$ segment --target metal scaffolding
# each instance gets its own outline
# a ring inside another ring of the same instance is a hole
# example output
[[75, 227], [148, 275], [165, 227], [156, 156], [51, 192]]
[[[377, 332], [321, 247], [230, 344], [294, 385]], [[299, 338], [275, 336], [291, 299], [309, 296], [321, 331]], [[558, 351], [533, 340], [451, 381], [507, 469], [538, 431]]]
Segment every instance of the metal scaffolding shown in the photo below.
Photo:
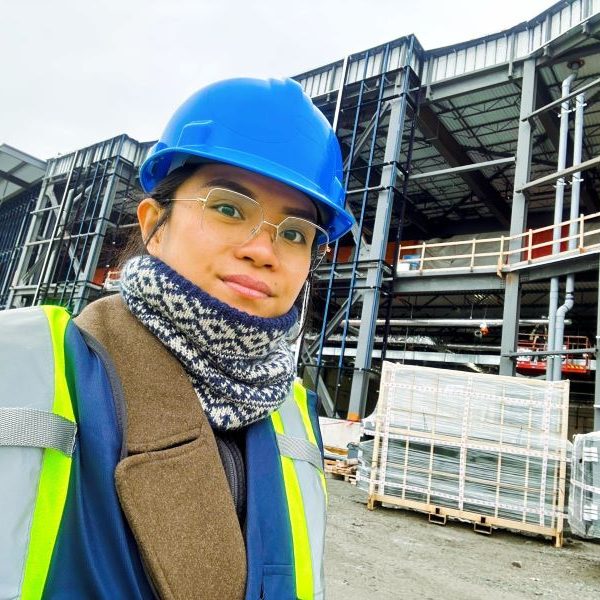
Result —
[[[305, 335], [300, 356], [305, 380], [318, 390], [325, 413], [355, 420], [369, 413], [375, 402], [376, 391], [382, 359], [398, 360], [514, 375], [518, 367], [519, 333], [524, 334], [523, 319], [547, 318], [550, 280], [578, 271], [578, 298], [567, 333], [595, 339], [598, 257], [595, 220], [599, 211], [600, 113], [595, 100], [600, 92], [598, 46], [600, 3], [575, 1], [558, 3], [531, 21], [504, 32], [447, 48], [425, 52], [411, 35], [295, 77], [336, 128], [343, 150], [348, 205], [357, 220], [356, 228], [334, 247], [315, 276], [314, 321]], [[557, 157], [560, 141], [560, 110], [561, 82], [574, 68], [578, 72], [569, 110], [574, 109], [576, 91], [587, 93], [581, 166], [572, 166], [574, 129], [563, 122], [568, 148], [565, 173]], [[585, 168], [581, 190], [582, 215], [553, 221], [555, 185], [578, 171]], [[561, 232], [562, 222], [574, 232], [557, 236], [575, 250], [569, 254], [552, 248], [552, 229]], [[448, 322], [461, 316], [482, 324], [481, 329], [455, 327]], [[423, 335], [422, 320], [439, 319], [439, 326]], [[485, 319], [502, 319], [503, 327], [489, 331]], [[564, 357], [568, 352], [559, 346], [541, 352]], [[468, 354], [453, 351], [460, 347], [474, 350]], [[579, 394], [590, 402], [589, 388]], [[582, 353], [596, 352], [591, 343]], [[591, 372], [596, 362], [586, 360]]]
[[40, 191], [40, 185], [38, 184], [21, 192], [14, 197], [6, 200], [0, 206], [0, 310], [6, 308], [9, 290], [16, 266], [18, 257], [23, 247], [24, 238], [31, 218], [31, 214]]
[[102, 295], [105, 275], [114, 264], [128, 234], [130, 225], [135, 223], [135, 181], [137, 169], [149, 146], [122, 135], [49, 161], [34, 207], [31, 211], [24, 241], [18, 255], [6, 296], [5, 307], [12, 308], [45, 303], [55, 303], [69, 307], [76, 315], [88, 302]]

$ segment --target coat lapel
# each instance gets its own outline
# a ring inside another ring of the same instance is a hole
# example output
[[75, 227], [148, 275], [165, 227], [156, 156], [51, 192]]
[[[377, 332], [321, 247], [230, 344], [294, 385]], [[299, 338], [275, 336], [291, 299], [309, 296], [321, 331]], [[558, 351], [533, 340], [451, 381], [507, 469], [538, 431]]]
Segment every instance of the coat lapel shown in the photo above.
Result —
[[75, 320], [77, 325], [97, 339], [108, 350], [123, 389], [127, 412], [126, 437], [127, 457], [116, 466], [115, 481], [120, 501], [152, 580], [162, 599], [243, 598], [246, 573], [246, 558], [243, 538], [212, 430], [203, 412], [191, 383], [177, 359], [129, 313], [120, 296], [116, 295], [92, 303]]

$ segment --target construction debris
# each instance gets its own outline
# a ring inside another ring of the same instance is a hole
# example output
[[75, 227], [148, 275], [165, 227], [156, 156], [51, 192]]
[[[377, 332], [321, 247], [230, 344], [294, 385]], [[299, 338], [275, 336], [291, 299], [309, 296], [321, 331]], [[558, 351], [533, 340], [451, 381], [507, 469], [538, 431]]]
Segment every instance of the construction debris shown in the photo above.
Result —
[[356, 485], [356, 475], [358, 464], [358, 459], [345, 459], [335, 460], [325, 459], [325, 472], [352, 484], [352, 485]]

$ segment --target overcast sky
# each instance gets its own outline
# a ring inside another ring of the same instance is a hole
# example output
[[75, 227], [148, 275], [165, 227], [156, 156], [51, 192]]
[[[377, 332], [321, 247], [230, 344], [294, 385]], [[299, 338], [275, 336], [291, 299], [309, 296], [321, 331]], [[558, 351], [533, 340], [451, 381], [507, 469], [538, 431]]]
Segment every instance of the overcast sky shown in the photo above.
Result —
[[468, 40], [505, 29], [535, 16], [555, 3], [551, 0], [98, 0], [6, 0], [2, 3], [0, 27], [0, 140], [40, 158], [50, 158], [125, 132], [141, 142], [157, 138], [173, 110], [191, 93], [208, 82], [234, 76], [278, 76], [295, 75], [413, 32], [426, 50]]

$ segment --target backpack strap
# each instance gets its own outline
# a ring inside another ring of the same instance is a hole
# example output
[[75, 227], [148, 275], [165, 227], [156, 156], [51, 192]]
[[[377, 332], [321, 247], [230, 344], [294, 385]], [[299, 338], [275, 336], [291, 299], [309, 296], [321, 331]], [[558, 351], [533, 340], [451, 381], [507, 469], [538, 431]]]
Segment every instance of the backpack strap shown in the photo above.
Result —
[[68, 491], [77, 429], [72, 400], [65, 369], [65, 337], [71, 318], [65, 309], [54, 305], [0, 311], [0, 488], [2, 492], [2, 517], [0, 521], [0, 581], [9, 598], [40, 598], [47, 580], [51, 560], [61, 524]]
[[22, 407], [13, 408], [0, 407], [0, 446], [47, 448], [57, 450], [69, 457], [73, 454], [77, 430], [77, 424], [60, 415], [47, 411]]

